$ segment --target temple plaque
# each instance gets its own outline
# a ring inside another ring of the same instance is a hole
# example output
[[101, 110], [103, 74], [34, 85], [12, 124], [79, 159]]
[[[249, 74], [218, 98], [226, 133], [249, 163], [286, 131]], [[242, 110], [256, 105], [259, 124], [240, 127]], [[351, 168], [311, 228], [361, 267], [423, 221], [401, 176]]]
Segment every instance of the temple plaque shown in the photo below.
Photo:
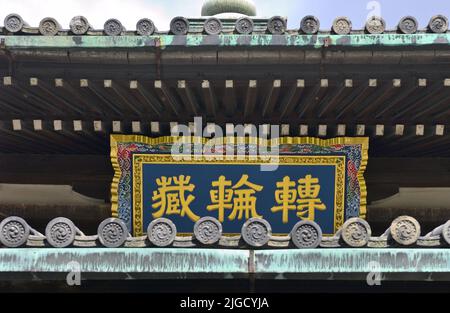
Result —
[[[111, 140], [111, 154], [115, 175], [112, 187], [112, 215], [123, 220], [134, 236], [144, 235], [152, 221], [163, 218], [170, 220], [176, 225], [178, 235], [193, 235], [195, 226], [202, 218], [210, 217], [220, 222], [223, 235], [239, 235], [244, 224], [250, 219], [262, 219], [268, 222], [274, 235], [287, 235], [301, 221], [313, 221], [320, 225], [324, 235], [333, 235], [349, 218], [366, 216], [366, 189], [363, 175], [367, 164], [368, 138], [338, 138], [327, 140], [312, 138], [282, 138], [276, 140], [278, 154], [268, 158], [252, 152], [263, 146], [273, 146], [274, 142], [255, 140], [224, 140], [222, 144], [215, 143], [212, 149], [205, 149], [209, 139], [192, 138], [192, 142], [184, 142], [183, 146], [188, 145], [192, 154], [172, 153], [178, 137], [149, 138], [142, 136], [112, 135]], [[232, 150], [235, 154], [228, 154]]]

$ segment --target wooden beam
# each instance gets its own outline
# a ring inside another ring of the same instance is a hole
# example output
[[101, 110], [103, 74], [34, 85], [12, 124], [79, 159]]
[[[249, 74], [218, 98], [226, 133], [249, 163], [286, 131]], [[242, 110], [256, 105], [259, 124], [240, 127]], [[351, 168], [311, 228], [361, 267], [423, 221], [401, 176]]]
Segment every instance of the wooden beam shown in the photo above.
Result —
[[58, 114], [64, 114], [65, 110], [58, 104], [53, 103], [55, 102], [49, 101], [49, 97], [45, 94], [40, 93], [36, 90], [33, 90], [33, 88], [28, 88], [31, 86], [27, 86], [23, 83], [18, 80], [13, 81], [12, 87], [18, 91], [21, 95], [27, 99], [27, 101], [33, 101], [33, 103], [37, 103], [40, 107], [42, 111], [40, 112], [46, 112], [53, 115]]
[[17, 109], [19, 109], [19, 113], [27, 112], [30, 113], [36, 113], [38, 114], [43, 112], [47, 108], [42, 107], [41, 103], [37, 104], [38, 105], [33, 105], [27, 97], [26, 93], [24, 94], [19, 91], [13, 87], [13, 77], [3, 77], [3, 84], [0, 89], [1, 97], [2, 104], [11, 110], [10, 112], [14, 114]]
[[159, 98], [166, 106], [167, 108], [171, 109], [175, 116], [180, 117], [181, 117], [182, 108], [181, 107], [177, 101], [173, 96], [170, 90], [168, 85], [160, 80], [156, 80], [154, 83], [154, 87], [157, 94]]
[[354, 84], [352, 79], [346, 79], [341, 85], [336, 88], [334, 92], [327, 101], [324, 101], [321, 105], [318, 111], [318, 117], [321, 118], [328, 116], [334, 115], [336, 109], [343, 99], [348, 96], [351, 92]]
[[308, 136], [309, 136], [309, 126], [304, 124], [303, 124], [299, 126], [299, 135], [303, 137]]
[[417, 98], [416, 98], [411, 101], [407, 98], [405, 100], [404, 106], [396, 112], [394, 114], [392, 117], [393, 119], [398, 120], [406, 116], [410, 113], [412, 109], [419, 107], [420, 105], [424, 103], [428, 104], [434, 97], [438, 96], [442, 91], [442, 82], [435, 82], [432, 86], [422, 87], [420, 93]]
[[303, 93], [305, 88], [305, 80], [301, 79], [298, 79], [294, 85], [290, 89], [282, 101], [280, 108], [280, 115], [281, 119], [285, 119], [284, 118], [289, 116], [295, 109], [299, 101], [299, 100]]
[[76, 102], [69, 101], [67, 97], [62, 97], [55, 93], [55, 88], [50, 86], [46, 81], [35, 78], [30, 78], [30, 89], [34, 91], [37, 94], [44, 99], [48, 99], [48, 101], [55, 103], [55, 106], [60, 106], [63, 111], [68, 111], [66, 114], [70, 112], [73, 114], [80, 114], [82, 115], [86, 113], [82, 106], [81, 106]]
[[398, 92], [392, 97], [384, 101], [383, 105], [380, 105], [380, 103], [377, 103], [379, 106], [372, 111], [367, 113], [372, 115], [375, 111], [375, 119], [384, 118], [388, 118], [392, 112], [401, 108], [404, 103], [409, 99], [414, 92], [418, 90], [418, 88], [423, 88], [426, 84], [426, 80], [421, 79], [416, 83], [418, 84], [407, 82], [400, 92]]
[[312, 89], [309, 94], [300, 101], [299, 108], [298, 117], [302, 119], [305, 115], [305, 114], [309, 112], [311, 108], [315, 107], [321, 100], [323, 96], [327, 90], [329, 85], [329, 83], [327, 79], [321, 79], [319, 84], [316, 84]]
[[104, 114], [108, 114], [110, 116], [122, 116], [123, 112], [119, 106], [117, 105], [115, 101], [111, 101], [109, 98], [104, 96], [103, 88], [98, 87], [94, 82], [87, 79], [80, 79], [79, 92], [83, 94], [90, 101], [97, 104], [100, 107], [100, 111]]
[[289, 136], [290, 134], [290, 125], [288, 124], [284, 124], [282, 125], [281, 126], [281, 136]]
[[158, 122], [151, 122], [150, 129], [152, 134], [155, 135], [160, 133], [161, 132], [160, 123]]
[[235, 82], [232, 80], [226, 80], [225, 83], [225, 90], [223, 99], [223, 103], [225, 110], [225, 112], [228, 117], [232, 117], [237, 111], [237, 102], [236, 93]]
[[75, 104], [82, 109], [82, 116], [91, 115], [103, 115], [102, 107], [97, 105], [98, 101], [92, 101], [92, 96], [86, 97], [82, 89], [79, 88], [80, 83], [78, 80], [76, 89], [72, 83], [67, 80], [61, 79], [63, 78], [55, 79], [55, 88], [52, 88], [52, 91], [60, 98], [67, 99], [67, 101], [75, 105]]
[[268, 90], [265, 99], [262, 110], [262, 114], [263, 118], [266, 118], [272, 115], [273, 111], [278, 100], [281, 88], [281, 80], [277, 79], [278, 80], [274, 80], [268, 87]]
[[[128, 114], [131, 114], [135, 116], [142, 116], [142, 112], [139, 105], [139, 101], [132, 101], [132, 100], [128, 91], [116, 82], [112, 80], [104, 80], [104, 89], [108, 90], [107, 95], [105, 93], [105, 97], [107, 97], [111, 100], [114, 100], [122, 104], [121, 107], [126, 110]], [[114, 93], [112, 94], [110, 93], [110, 89]]]
[[415, 112], [412, 116], [412, 120], [417, 120], [423, 118], [427, 118], [427, 114], [429, 116], [433, 116], [433, 112], [435, 112], [441, 110], [445, 110], [448, 112], [449, 108], [450, 94], [450, 90], [446, 90], [444, 94], [437, 99], [436, 99], [432, 102], [423, 104], [414, 110]]
[[[13, 121], [8, 121], [0, 122], [0, 136], [10, 137], [20, 145], [28, 146], [29, 150], [41, 151], [41, 149], [47, 151], [54, 153], [60, 153], [64, 151], [61, 146], [55, 145], [52, 141], [45, 137], [39, 132], [35, 132], [33, 126], [32, 122], [18, 119], [11, 120]], [[65, 150], [68, 151], [73, 152], [72, 147]]]
[[144, 84], [137, 80], [131, 80], [130, 83], [130, 89], [131, 93], [135, 95], [136, 98], [141, 100], [146, 106], [150, 111], [150, 115], [153, 115], [158, 118], [162, 117], [163, 106], [159, 100], [152, 94], [150, 90], [146, 88], [147, 84]]
[[213, 89], [210, 81], [206, 80], [205, 79], [202, 83], [202, 91], [203, 97], [206, 107], [208, 117], [216, 117], [218, 110], [218, 105], [217, 98]]
[[244, 107], [244, 119], [248, 119], [251, 116], [255, 114], [256, 101], [257, 99], [258, 84], [257, 80], [250, 80], [248, 83]]
[[178, 83], [178, 92], [186, 108], [188, 108], [192, 116], [200, 116], [200, 107], [197, 100], [195, 95], [192, 89], [189, 85], [185, 80], [179, 80]]
[[336, 119], [338, 120], [342, 119], [345, 115], [350, 115], [354, 108], [359, 105], [362, 101], [366, 100], [373, 91], [374, 89], [378, 87], [378, 79], [369, 79], [368, 83], [362, 85], [357, 88], [350, 94], [349, 99], [350, 97], [350, 102], [344, 102], [336, 111]]

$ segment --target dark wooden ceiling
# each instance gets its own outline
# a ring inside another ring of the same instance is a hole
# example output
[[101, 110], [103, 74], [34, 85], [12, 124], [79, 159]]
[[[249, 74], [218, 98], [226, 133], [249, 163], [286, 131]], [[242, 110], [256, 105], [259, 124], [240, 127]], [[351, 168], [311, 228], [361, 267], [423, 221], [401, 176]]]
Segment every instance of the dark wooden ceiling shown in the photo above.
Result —
[[284, 136], [316, 136], [326, 138], [338, 136], [371, 136], [371, 156], [421, 156], [450, 157], [450, 53], [441, 47], [431, 47], [414, 49], [410, 47], [357, 49], [352, 48], [314, 49], [260, 47], [256, 48], [184, 48], [161, 50], [45, 50], [0, 50], [0, 67], [0, 148], [3, 153], [41, 153], [108, 154], [110, 133], [144, 134], [151, 136], [167, 135], [175, 123], [188, 124], [196, 116], [204, 117], [204, 123], [230, 124], [280, 124]]

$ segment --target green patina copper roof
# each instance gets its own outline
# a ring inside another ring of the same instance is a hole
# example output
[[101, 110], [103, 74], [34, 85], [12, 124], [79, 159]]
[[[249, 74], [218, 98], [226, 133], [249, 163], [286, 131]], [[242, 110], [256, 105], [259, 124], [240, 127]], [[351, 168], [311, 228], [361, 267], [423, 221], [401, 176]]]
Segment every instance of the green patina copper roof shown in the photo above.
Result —
[[320, 48], [332, 46], [366, 47], [373, 46], [381, 46], [394, 47], [438, 45], [443, 46], [448, 46], [450, 42], [450, 33], [446, 34], [413, 34], [409, 35], [397, 34], [363, 35], [249, 35], [228, 35], [212, 36], [198, 35], [176, 36], [169, 35], [149, 36], [122, 36], [118, 37], [100, 36], [57, 36], [53, 37], [41, 36], [0, 36], [3, 46], [8, 49], [57, 48], [124, 48], [181, 47], [215, 46], [220, 47], [258, 47], [267, 46], [278, 47], [282, 46], [291, 47]]
[[246, 15], [251, 16], [256, 16], [256, 6], [252, 1], [248, 0], [207, 0], [203, 5], [201, 14], [204, 16], [211, 16], [220, 14], [225, 13], [237, 13]]
[[82, 273], [178, 273], [205, 274], [224, 273], [237, 274], [318, 273], [368, 273], [373, 271], [374, 263], [380, 273], [450, 273], [450, 250], [446, 249], [339, 249], [299, 250], [261, 250], [257, 251], [243, 250], [199, 249], [113, 249], [85, 248], [69, 249], [0, 249], [0, 273], [17, 272], [32, 272], [63, 273], [71, 271], [74, 264], [78, 264]]
[[448, 273], [450, 270], [450, 250], [446, 249], [320, 249], [318, 250], [275, 250], [257, 251], [255, 254], [255, 272], [260, 273], [368, 273], [375, 270], [381, 273]]
[[248, 273], [248, 267], [249, 251], [240, 250], [187, 249], [151, 249], [121, 248], [115, 249], [91, 248], [45, 249], [0, 249], [0, 273], [5, 272], [70, 272], [74, 263], [79, 264], [81, 272], [88, 273]]

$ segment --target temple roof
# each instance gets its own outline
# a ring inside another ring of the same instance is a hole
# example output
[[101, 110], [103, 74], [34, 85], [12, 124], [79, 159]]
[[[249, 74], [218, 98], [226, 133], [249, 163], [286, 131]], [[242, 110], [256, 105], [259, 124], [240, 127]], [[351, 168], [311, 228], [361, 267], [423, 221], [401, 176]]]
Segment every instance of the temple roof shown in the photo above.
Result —
[[[266, 220], [254, 219], [247, 221], [242, 228], [242, 235], [253, 227], [257, 227], [259, 237], [223, 234], [222, 227], [204, 233], [201, 227], [194, 226], [191, 234], [177, 234], [177, 225], [164, 218], [154, 220], [149, 226], [146, 236], [133, 237], [122, 220], [115, 218], [107, 218], [99, 224], [97, 234], [86, 234], [69, 219], [62, 217], [55, 218], [47, 223], [44, 234], [35, 229], [22, 218], [13, 215], [4, 219], [0, 225], [0, 241], [3, 246], [9, 248], [33, 247], [38, 248], [48, 247], [61, 248], [71, 247], [138, 248], [159, 248], [163, 247], [180, 248], [245, 249], [255, 249], [268, 248], [277, 250], [290, 249], [354, 248], [370, 248], [374, 249], [387, 248], [448, 248], [450, 244], [450, 221], [442, 221], [442, 225], [424, 234], [420, 222], [411, 216], [401, 216], [393, 220], [388, 229], [382, 234], [377, 236], [372, 234], [372, 229], [368, 222], [360, 218], [351, 218], [346, 221], [333, 236], [323, 236], [321, 228], [317, 223], [310, 221], [301, 221], [294, 226], [289, 234], [272, 234], [271, 226]], [[197, 223], [207, 223], [212, 220], [221, 225], [218, 220], [208, 216]], [[161, 229], [171, 234], [157, 233], [153, 232], [156, 228]], [[16, 229], [20, 230], [13, 236], [8, 235]], [[308, 237], [302, 236], [303, 232], [308, 232]], [[64, 228], [64, 235], [59, 231]]]
[[[364, 29], [354, 29], [351, 20], [346, 17], [338, 17], [333, 21], [331, 29], [321, 29], [321, 24], [319, 18], [311, 15], [306, 16], [301, 20], [297, 29], [287, 29], [287, 18], [279, 16], [267, 17], [257, 17], [254, 5], [249, 1], [228, 0], [224, 1], [212, 0], [206, 2], [202, 10], [202, 17], [174, 17], [169, 26], [155, 25], [151, 18], [138, 19], [135, 30], [126, 30], [118, 19], [111, 18], [105, 22], [103, 29], [95, 29], [84, 16], [77, 16], [70, 20], [70, 29], [64, 29], [56, 19], [51, 17], [44, 18], [39, 25], [31, 26], [18, 14], [10, 14], [5, 18], [4, 26], [0, 28], [0, 34], [7, 35], [30, 35], [61, 36], [74, 35], [81, 36], [86, 35], [97, 36], [101, 35], [114, 36], [145, 36], [171, 34], [173, 35], [204, 34], [214, 35], [235, 33], [243, 35], [255, 34], [290, 35], [315, 35], [319, 34], [338, 35], [356, 35], [366, 34], [377, 35], [386, 33], [391, 34], [423, 34], [427, 33], [444, 34], [448, 32], [449, 26], [448, 18], [442, 14], [431, 17], [428, 25], [419, 25], [417, 19], [411, 16], [403, 17], [394, 29], [388, 29], [385, 20], [381, 17], [373, 16], [366, 21]], [[217, 15], [214, 19], [204, 15]], [[169, 31], [157, 31], [162, 28]]]
[[211, 36], [201, 34], [146, 36], [0, 36], [3, 45], [0, 49], [0, 107], [3, 113], [0, 123], [0, 147], [7, 153], [44, 153], [107, 154], [109, 134], [114, 133], [159, 136], [169, 135], [173, 123], [188, 124], [199, 114], [205, 116], [205, 123], [216, 123], [224, 127], [228, 124], [269, 124], [282, 126], [282, 136], [309, 136], [327, 138], [338, 136], [372, 136], [370, 157], [450, 156], [448, 101], [450, 97], [450, 76], [443, 70], [450, 61], [449, 47], [450, 34], [429, 34], [335, 35], [281, 35], [259, 34], [250, 36], [235, 34]]
[[[390, 280], [403, 282], [399, 291], [404, 292], [415, 281], [449, 281], [450, 265], [450, 249], [350, 249], [294, 250], [256, 250], [172, 249], [168, 248], [160, 249], [103, 249], [99, 248], [29, 249], [0, 249], [0, 280], [10, 280], [24, 273], [32, 273], [25, 281], [48, 280], [55, 280], [55, 273], [62, 273], [61, 280], [66, 276], [71, 265], [82, 273], [83, 280], [119, 280], [122, 286], [131, 280], [158, 279], [155, 290], [173, 292], [180, 289], [181, 279], [195, 279], [196, 291], [202, 286], [207, 285], [202, 290], [211, 290], [210, 284], [201, 279], [220, 279], [221, 286], [231, 279], [241, 279], [251, 277], [256, 281], [270, 279], [270, 285], [276, 279], [278, 289], [280, 280], [309, 280], [326, 281], [326, 286], [331, 285], [333, 280], [355, 280], [366, 281], [369, 273], [373, 273], [375, 267], [382, 275], [383, 284]], [[304, 290], [311, 292], [309, 283], [301, 282], [290, 288], [289, 292]], [[171, 284], [162, 284], [161, 278], [177, 279]], [[100, 291], [105, 292], [106, 288], [114, 282], [109, 282], [102, 284]], [[193, 288], [191, 283], [185, 290], [192, 292]], [[237, 291], [236, 283], [233, 287], [233, 292]], [[358, 286], [358, 292], [363, 287]]]

